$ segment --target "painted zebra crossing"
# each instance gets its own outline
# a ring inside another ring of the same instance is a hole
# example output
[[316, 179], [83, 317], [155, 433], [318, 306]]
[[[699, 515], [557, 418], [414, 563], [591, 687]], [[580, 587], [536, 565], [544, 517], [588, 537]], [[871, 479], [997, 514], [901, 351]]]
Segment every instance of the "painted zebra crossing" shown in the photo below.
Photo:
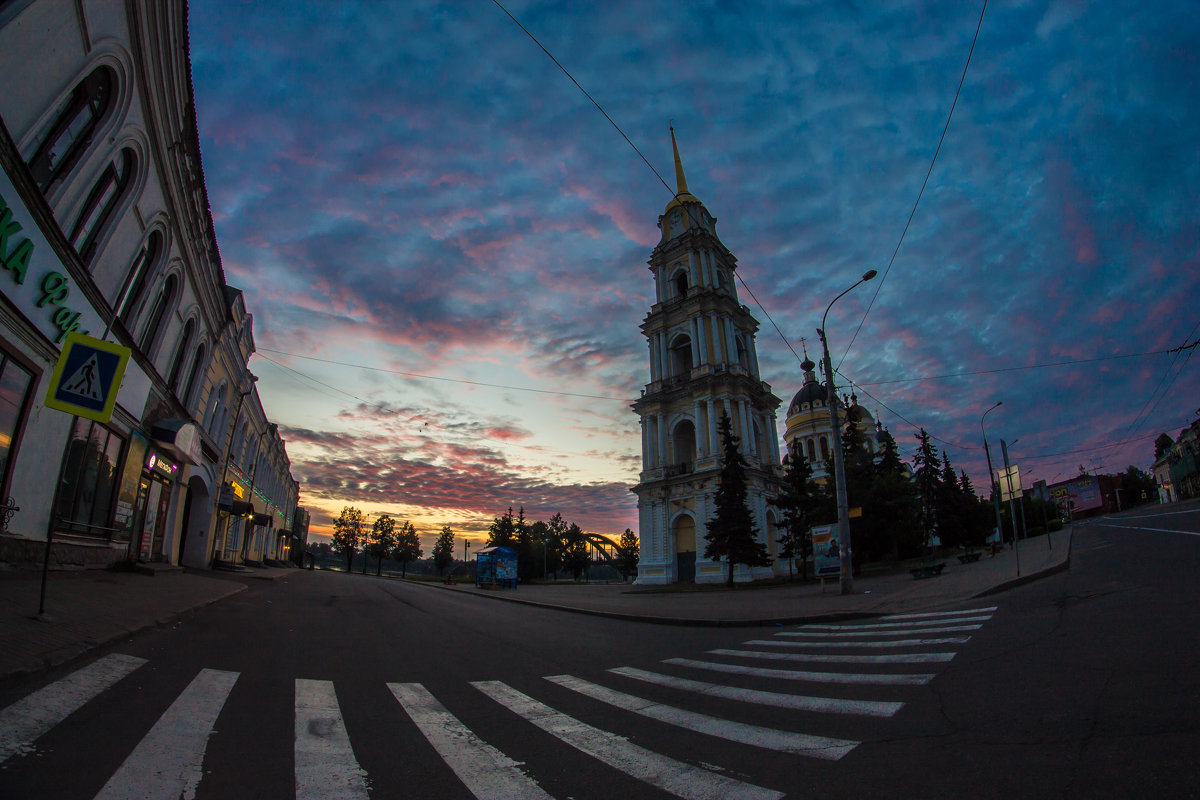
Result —
[[[692, 764], [645, 746], [638, 735], [623, 736], [605, 727], [614, 710], [676, 729], [686, 736], [702, 736], [798, 758], [837, 762], [856, 750], [861, 741], [820, 730], [785, 730], [749, 722], [763, 708], [805, 712], [803, 724], [821, 727], [825, 719], [876, 721], [894, 719], [904, 707], [906, 687], [925, 685], [936, 677], [928, 665], [946, 665], [970, 637], [961, 632], [980, 629], [997, 608], [895, 615], [864, 623], [803, 625], [743, 642], [741, 648], [715, 648], [700, 658], [666, 658], [657, 671], [630, 666], [613, 667], [596, 676], [548, 675], [544, 687], [565, 690], [596, 711], [572, 716], [554, 705], [564, 697], [536, 697], [497, 680], [471, 682], [468, 692], [494, 702], [547, 736], [547, 747], [565, 746], [668, 794], [692, 800], [783, 797], [787, 787], [766, 787], [730, 775], [735, 765]], [[206, 747], [240, 673], [203, 668], [150, 728], [95, 797], [99, 799], [203, 797], [203, 775], [226, 766], [206, 762]], [[504, 742], [487, 741], [449, 711], [440, 699], [421, 683], [386, 683], [404, 716], [473, 797], [543, 800], [552, 797], [538, 782], [535, 768], [504, 753]], [[294, 797], [367, 799], [378, 788], [357, 760], [333, 682], [305, 678], [294, 681]], [[0, 711], [0, 763], [33, 752], [38, 739], [147, 663], [139, 658], [112, 653]], [[870, 688], [881, 697], [839, 697], [839, 687]], [[676, 705], [654, 698], [662, 689], [670, 691]], [[729, 708], [746, 709], [737, 720]]]

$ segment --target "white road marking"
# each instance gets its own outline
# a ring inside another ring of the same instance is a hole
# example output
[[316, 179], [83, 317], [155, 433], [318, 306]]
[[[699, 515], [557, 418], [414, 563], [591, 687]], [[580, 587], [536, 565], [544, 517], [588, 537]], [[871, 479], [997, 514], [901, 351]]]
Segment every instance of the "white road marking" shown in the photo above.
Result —
[[0, 764], [16, 753], [28, 751], [33, 742], [92, 699], [145, 663], [145, 659], [115, 653], [103, 657], [61, 679], [42, 688], [0, 711]]
[[96, 796], [97, 800], [191, 800], [203, 775], [203, 761], [208, 740], [227, 697], [240, 675], [236, 672], [202, 669], [142, 740]]
[[1196, 531], [1151, 527], [1143, 526], [1127, 525], [1105, 522], [1088, 522], [1086, 524], [1098, 527], [1148, 531], [1155, 532], [1163, 532], [1176, 533], [1196, 536], [1200, 536], [1200, 531]]
[[900, 631], [894, 630], [863, 630], [841, 631], [804, 631], [801, 635], [810, 637], [843, 638], [865, 636], [911, 635], [933, 633], [946, 633], [977, 630], [981, 628], [980, 623], [970, 625], [948, 625], [943, 627], [913, 628]]
[[354, 755], [343, 721], [332, 682], [316, 680], [295, 679], [295, 743], [294, 747], [295, 793], [296, 800], [368, 800], [365, 771], [361, 769]]
[[561, 713], [498, 681], [480, 681], [471, 684], [489, 697], [561, 741], [635, 778], [676, 796], [692, 800], [726, 800], [731, 797], [743, 800], [779, 800], [783, 793], [750, 784], [655, 753], [630, 742], [625, 738], [591, 726]]
[[[934, 652], [932, 653], [905, 653], [874, 655], [844, 655], [809, 653], [790, 653], [788, 660], [818, 663], [844, 663], [867, 664], [894, 663], [943, 663], [952, 660], [956, 654], [952, 652]], [[743, 644], [750, 645], [780, 647], [804, 647], [806, 643], [800, 642], [765, 640], [750, 640]], [[725, 651], [716, 650], [708, 652], [729, 654], [738, 651]]]
[[419, 683], [388, 683], [387, 685], [406, 712], [441, 757], [478, 800], [554, 800], [536, 782], [519, 770], [519, 764], [479, 738], [450, 713]]
[[887, 615], [879, 618], [883, 620], [912, 619], [953, 616], [958, 616], [966, 614], [978, 614], [991, 612], [995, 612], [998, 608], [996, 605], [989, 607], [957, 611], [929, 612], [910, 613]]
[[732, 700], [795, 710], [881, 717], [891, 717], [904, 706], [902, 702], [851, 700], [837, 698], [815, 697], [749, 689], [686, 679], [629, 667], [620, 667], [607, 670], [625, 677], [675, 689], [680, 689]]
[[[936, 676], [929, 673], [899, 674], [869, 674], [817, 672], [753, 667], [681, 658], [673, 658], [663, 661], [666, 663], [728, 673], [780, 679], [842, 684], [911, 685], [925, 685]], [[767, 659], [794, 660], [794, 654], [760, 653], [748, 651], [721, 650], [713, 653]]]
[[[952, 644], [964, 644], [970, 640], [970, 636], [958, 636], [956, 637], [924, 638], [901, 640], [875, 641], [789, 641], [783, 643], [792, 646], [810, 648], [875, 648], [884, 649], [904, 647]], [[804, 636], [800, 633], [785, 633], [777, 633], [776, 636]]]
[[731, 741], [771, 750], [827, 760], [839, 760], [857, 746], [858, 742], [763, 727], [715, 717], [659, 703], [612, 689], [569, 675], [547, 676], [547, 680], [614, 707], [688, 730]]
[[[805, 635], [806, 632], [814, 630], [867, 630], [882, 629], [905, 628], [923, 625], [932, 624], [927, 620], [913, 620], [915, 621], [876, 623], [866, 623], [851, 625], [819, 624], [802, 625], [798, 633], [781, 633], [777, 635]], [[969, 616], [938, 620], [936, 624], [955, 624], [986, 621], [991, 618], [991, 614], [983, 616]]]

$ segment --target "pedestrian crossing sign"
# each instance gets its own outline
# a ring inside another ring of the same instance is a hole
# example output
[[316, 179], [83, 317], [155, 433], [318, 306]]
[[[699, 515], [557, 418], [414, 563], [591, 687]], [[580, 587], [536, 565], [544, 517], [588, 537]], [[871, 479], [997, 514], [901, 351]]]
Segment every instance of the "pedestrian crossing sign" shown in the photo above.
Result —
[[45, 406], [103, 423], [110, 421], [131, 349], [77, 332], [71, 332], [66, 338], [51, 377], [44, 402]]

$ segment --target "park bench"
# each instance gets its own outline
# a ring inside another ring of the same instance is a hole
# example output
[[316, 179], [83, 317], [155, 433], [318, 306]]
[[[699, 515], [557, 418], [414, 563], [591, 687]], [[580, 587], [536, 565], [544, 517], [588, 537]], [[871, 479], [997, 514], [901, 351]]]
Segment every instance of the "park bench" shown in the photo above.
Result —
[[977, 551], [959, 554], [957, 557], [961, 564], [972, 563], [978, 561], [982, 555], [982, 552]]
[[945, 562], [941, 563], [923, 565], [912, 568], [909, 570], [914, 579], [921, 579], [930, 578], [941, 574], [945, 566]]

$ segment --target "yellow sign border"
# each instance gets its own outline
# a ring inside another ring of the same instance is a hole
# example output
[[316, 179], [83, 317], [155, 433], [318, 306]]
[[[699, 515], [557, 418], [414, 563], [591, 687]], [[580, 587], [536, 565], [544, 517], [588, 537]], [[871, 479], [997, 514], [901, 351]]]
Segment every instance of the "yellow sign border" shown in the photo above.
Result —
[[[131, 352], [130, 348], [77, 332], [71, 332], [66, 336], [57, 362], [49, 380], [44, 401], [46, 407], [103, 423], [110, 422], [117, 397]], [[119, 356], [119, 361], [110, 384], [103, 409], [99, 411], [60, 400], [55, 398], [68, 357], [74, 347], [79, 344]]]

